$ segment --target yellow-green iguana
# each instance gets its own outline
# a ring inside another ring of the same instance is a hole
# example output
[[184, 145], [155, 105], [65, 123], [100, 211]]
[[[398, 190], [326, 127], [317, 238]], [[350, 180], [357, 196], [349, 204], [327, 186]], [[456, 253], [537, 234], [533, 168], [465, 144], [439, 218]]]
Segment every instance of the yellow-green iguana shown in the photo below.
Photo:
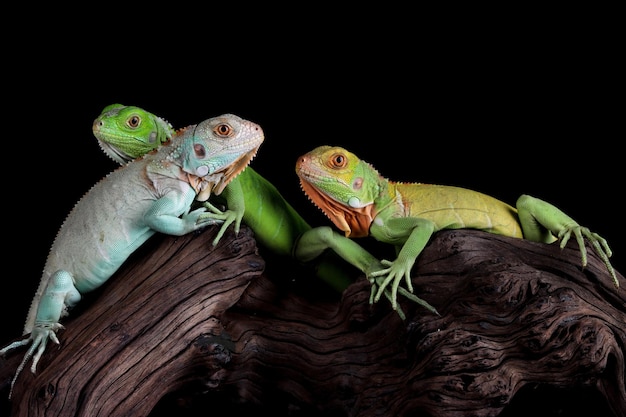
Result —
[[[581, 253], [583, 268], [588, 264], [584, 238], [588, 240], [605, 264], [617, 289], [619, 283], [609, 259], [612, 253], [605, 239], [583, 227], [556, 207], [546, 202], [527, 195], [519, 196], [515, 208], [490, 196], [471, 190], [452, 186], [396, 182], [386, 179], [371, 165], [345, 149], [331, 146], [320, 146], [299, 158], [296, 164], [296, 172], [305, 193], [347, 237], [357, 237], [372, 236], [375, 240], [395, 245], [397, 257], [394, 261], [382, 260], [383, 268], [366, 271], [369, 280], [378, 282], [378, 290], [374, 297], [374, 302], [378, 300], [388, 284], [392, 284], [392, 304], [395, 308], [396, 291], [404, 276], [408, 290], [412, 292], [410, 273], [415, 262], [434, 232], [444, 229], [473, 228], [497, 234], [548, 243], [560, 240], [560, 247], [564, 248], [572, 234], [577, 240]], [[354, 264], [354, 260], [344, 257], [349, 262]], [[384, 281], [378, 281], [382, 276]]]

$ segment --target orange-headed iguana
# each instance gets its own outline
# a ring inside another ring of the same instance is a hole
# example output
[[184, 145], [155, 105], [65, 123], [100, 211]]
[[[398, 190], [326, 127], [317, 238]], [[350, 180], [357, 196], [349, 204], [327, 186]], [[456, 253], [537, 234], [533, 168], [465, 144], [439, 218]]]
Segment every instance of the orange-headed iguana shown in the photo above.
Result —
[[[369, 280], [378, 282], [378, 290], [373, 300], [377, 302], [385, 288], [392, 283], [392, 306], [396, 306], [396, 291], [404, 276], [408, 290], [412, 292], [410, 273], [415, 262], [434, 232], [445, 229], [472, 228], [502, 235], [549, 243], [560, 240], [560, 248], [564, 247], [573, 234], [580, 248], [583, 268], [588, 263], [584, 238], [588, 240], [606, 265], [616, 287], [620, 285], [609, 259], [612, 253], [605, 239], [583, 227], [556, 207], [542, 200], [526, 195], [520, 196], [516, 204], [516, 208], [485, 194], [460, 187], [415, 183], [394, 182], [385, 178], [372, 166], [344, 148], [333, 146], [320, 146], [299, 158], [296, 164], [296, 172], [305, 193], [347, 237], [372, 236], [375, 240], [395, 245], [397, 257], [393, 261], [381, 260], [384, 267], [365, 271]], [[344, 256], [347, 262], [355, 264], [359, 262]], [[378, 281], [383, 276], [384, 282]]]

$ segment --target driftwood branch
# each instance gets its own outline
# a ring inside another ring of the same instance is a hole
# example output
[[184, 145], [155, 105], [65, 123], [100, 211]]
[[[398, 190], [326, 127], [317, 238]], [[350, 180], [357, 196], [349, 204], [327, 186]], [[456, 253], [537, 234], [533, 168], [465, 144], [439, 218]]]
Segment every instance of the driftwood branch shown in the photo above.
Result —
[[[369, 285], [361, 275], [342, 295], [322, 297], [312, 277], [295, 264], [279, 277], [273, 267], [265, 271], [250, 229], [243, 227], [239, 238], [227, 233], [216, 249], [210, 246], [215, 230], [183, 237], [157, 236], [138, 252], [102, 290], [81, 301], [81, 308], [66, 319], [60, 349], [50, 348], [41, 361], [36, 376], [25, 370], [16, 383], [13, 399], [7, 406], [14, 416], [102, 416], [215, 415], [225, 412], [265, 410], [277, 415], [388, 416], [515, 416], [520, 397], [537, 388], [593, 395], [594, 416], [626, 416], [626, 281], [617, 273], [622, 287], [616, 291], [604, 266], [589, 247], [589, 265], [582, 271], [575, 241], [564, 248], [468, 230], [447, 231], [436, 234], [419, 259], [414, 280], [415, 293], [436, 307], [442, 316], [437, 316], [405, 300], [400, 303], [408, 319], [402, 322], [386, 301], [369, 306]], [[8, 395], [8, 385], [24, 351], [9, 354], [0, 369], [1, 393]], [[564, 416], [562, 408], [553, 415]]]
[[[242, 231], [239, 239], [230, 234], [214, 249], [211, 244], [216, 232], [212, 229], [198, 235], [193, 234], [182, 237], [156, 236], [140, 249], [97, 294], [90, 294], [81, 301], [82, 311], [73, 311], [65, 322], [66, 330], [60, 331], [61, 348], [50, 346], [40, 362], [35, 377], [26, 368], [17, 380], [13, 394], [13, 416], [146, 416], [163, 395], [183, 388], [194, 380], [219, 381], [234, 349], [220, 322], [223, 312], [238, 301], [249, 282], [263, 270], [264, 262], [256, 253], [256, 245], [248, 228]], [[13, 373], [24, 352], [18, 351], [10, 356], [2, 368], [2, 381], [6, 382], [9, 376], [5, 371]]]

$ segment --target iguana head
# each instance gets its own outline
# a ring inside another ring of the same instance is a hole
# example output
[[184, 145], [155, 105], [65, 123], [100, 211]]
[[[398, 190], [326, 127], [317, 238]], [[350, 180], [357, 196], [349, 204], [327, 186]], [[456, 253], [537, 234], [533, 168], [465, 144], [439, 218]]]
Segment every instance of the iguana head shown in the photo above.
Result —
[[104, 108], [101, 114], [93, 121], [92, 131], [103, 151], [114, 160], [121, 164], [142, 156], [166, 142], [173, 136], [174, 130], [168, 122], [138, 107], [119, 104], [113, 104]]
[[206, 200], [211, 193], [220, 194], [229, 182], [247, 167], [256, 154], [264, 139], [264, 133], [260, 126], [232, 114], [226, 114], [208, 119], [196, 125], [190, 126], [175, 135], [171, 144], [172, 150], [167, 158], [174, 160], [189, 176], [190, 183], [198, 192], [197, 200], [202, 201]]
[[360, 237], [369, 235], [369, 228], [375, 215], [375, 207], [374, 202], [378, 192], [378, 175], [372, 166], [361, 160], [354, 154], [340, 147], [332, 146], [320, 146], [300, 157], [296, 164], [296, 172], [299, 178], [302, 189], [312, 202], [321, 209], [340, 230], [344, 231], [346, 236]]

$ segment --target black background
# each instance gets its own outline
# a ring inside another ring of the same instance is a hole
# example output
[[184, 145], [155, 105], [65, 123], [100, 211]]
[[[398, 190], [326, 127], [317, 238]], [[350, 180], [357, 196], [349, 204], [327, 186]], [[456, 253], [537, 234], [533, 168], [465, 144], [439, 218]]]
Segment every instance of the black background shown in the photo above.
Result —
[[103, 107], [114, 102], [142, 106], [180, 127], [224, 113], [233, 113], [261, 124], [267, 137], [251, 166], [274, 184], [311, 225], [330, 224], [301, 193], [293, 167], [298, 156], [321, 144], [342, 145], [376, 166], [389, 179], [463, 186], [485, 192], [512, 204], [522, 192], [550, 201], [581, 223], [606, 237], [614, 250], [613, 265], [621, 272], [626, 266], [622, 206], [624, 111], [623, 25], [615, 23], [616, 11], [584, 8], [477, 8], [401, 9], [375, 7], [341, 11], [326, 7], [274, 10], [223, 10], [153, 11], [156, 15], [118, 4], [118, 9], [69, 15], [70, 10], [28, 11], [15, 16], [19, 29], [5, 32], [3, 57], [4, 181], [3, 193], [4, 243], [4, 300], [1, 304], [4, 342], [19, 335], [54, 235], [75, 202], [100, 178], [117, 166], [99, 150], [90, 128]]

